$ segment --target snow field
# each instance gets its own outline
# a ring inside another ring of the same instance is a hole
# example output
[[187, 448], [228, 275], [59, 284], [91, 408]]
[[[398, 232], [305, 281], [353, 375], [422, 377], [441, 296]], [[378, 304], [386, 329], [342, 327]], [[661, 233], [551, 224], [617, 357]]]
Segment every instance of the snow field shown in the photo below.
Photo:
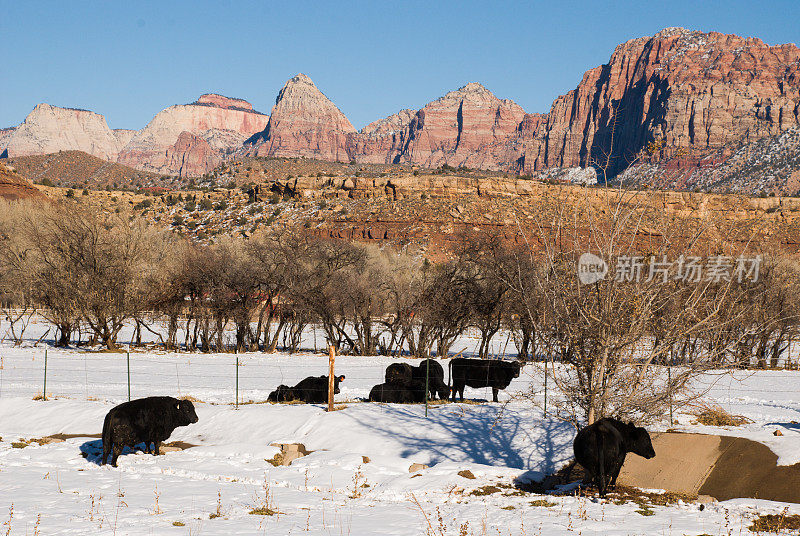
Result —
[[[69, 534], [271, 534], [434, 535], [667, 534], [746, 534], [755, 514], [800, 512], [800, 505], [737, 498], [700, 509], [696, 503], [652, 507], [652, 515], [644, 515], [636, 503], [618, 504], [572, 496], [547, 496], [516, 492], [513, 479], [536, 479], [570, 461], [575, 430], [568, 424], [543, 417], [541, 409], [520, 394], [534, 392], [541, 401], [541, 367], [532, 363], [501, 397], [501, 403], [431, 404], [426, 419], [424, 406], [361, 403], [392, 359], [381, 357], [337, 357], [336, 374], [346, 374], [332, 414], [317, 405], [241, 404], [234, 408], [236, 362], [239, 358], [240, 401], [263, 401], [279, 383], [293, 384], [305, 376], [327, 374], [327, 356], [307, 354], [207, 354], [131, 352], [131, 393], [134, 398], [156, 394], [195, 397], [199, 423], [176, 429], [169, 441], [184, 441], [198, 446], [156, 457], [139, 453], [120, 456], [118, 469], [97, 465], [101, 440], [88, 435], [100, 433], [104, 414], [128, 396], [126, 354], [48, 349], [47, 401], [32, 399], [43, 390], [44, 346], [14, 348], [3, 342], [0, 355], [0, 534]], [[698, 426], [690, 415], [678, 413], [675, 428], [698, 432], [738, 435], [764, 442], [787, 464], [800, 462], [800, 373], [790, 370], [707, 375], [698, 386], [709, 388], [707, 400], [751, 419], [754, 423], [729, 429]], [[279, 450], [270, 443], [302, 442], [312, 453], [285, 467], [267, 463]], [[11, 442], [57, 434], [82, 434], [63, 442], [15, 448]], [[466, 389], [468, 399], [488, 399], [488, 389]], [[412, 462], [430, 467], [414, 474], [408, 472]], [[266, 508], [275, 515], [250, 514], [253, 510]], [[667, 417], [651, 429], [670, 427]], [[476, 479], [457, 475], [468, 469]]]

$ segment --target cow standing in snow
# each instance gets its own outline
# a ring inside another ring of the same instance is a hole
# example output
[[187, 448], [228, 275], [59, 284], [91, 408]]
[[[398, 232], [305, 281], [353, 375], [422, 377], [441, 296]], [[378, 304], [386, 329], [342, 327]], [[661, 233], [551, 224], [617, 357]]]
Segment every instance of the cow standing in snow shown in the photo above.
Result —
[[154, 444], [153, 454], [158, 456], [161, 442], [169, 438], [176, 427], [189, 425], [199, 421], [192, 401], [163, 396], [138, 399], [123, 403], [111, 409], [105, 417], [102, 434], [103, 455], [101, 461], [101, 466], [106, 463], [108, 455], [113, 452], [111, 463], [116, 468], [118, 457], [126, 445], [132, 448], [137, 444], [144, 442], [146, 452], [151, 452], [150, 443]]
[[634, 453], [647, 459], [653, 458], [655, 454], [649, 434], [644, 427], [637, 427], [632, 423], [627, 423], [611, 418], [603, 418], [581, 430], [577, 435], [573, 444], [576, 461], [583, 467], [587, 474], [589, 482], [593, 482], [596, 486], [601, 497], [605, 497], [608, 487], [615, 487], [617, 478], [628, 452]]
[[476, 388], [492, 387], [493, 402], [498, 402], [498, 390], [506, 389], [512, 380], [520, 376], [521, 366], [518, 361], [489, 360], [477, 359], [454, 358], [449, 363], [450, 373], [452, 384], [452, 401], [456, 402], [456, 393], [460, 393], [460, 399], [463, 403], [465, 386]]

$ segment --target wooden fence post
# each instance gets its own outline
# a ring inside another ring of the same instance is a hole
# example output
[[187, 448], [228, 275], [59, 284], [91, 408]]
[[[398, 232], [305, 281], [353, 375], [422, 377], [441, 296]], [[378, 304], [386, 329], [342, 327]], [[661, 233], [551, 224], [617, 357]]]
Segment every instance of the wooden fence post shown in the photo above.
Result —
[[334, 407], [334, 376], [335, 354], [335, 349], [333, 345], [329, 345], [329, 359], [328, 392], [328, 404], [327, 411], [333, 411]]

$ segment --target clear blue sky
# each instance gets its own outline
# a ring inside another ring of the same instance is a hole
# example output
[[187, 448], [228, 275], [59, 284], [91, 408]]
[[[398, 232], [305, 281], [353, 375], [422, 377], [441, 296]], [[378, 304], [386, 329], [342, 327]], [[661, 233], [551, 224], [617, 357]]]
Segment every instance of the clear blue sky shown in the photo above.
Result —
[[555, 97], [575, 87], [585, 70], [606, 62], [617, 43], [674, 26], [759, 37], [769, 44], [800, 42], [800, 1], [654, 1], [452, 2], [423, 1], [325, 2], [284, 1], [280, 2], [189, 1], [181, 2], [49, 2], [0, 0], [0, 127], [19, 124], [38, 102], [88, 109], [104, 114], [111, 128], [141, 128], [160, 110], [173, 104], [190, 102], [207, 91], [248, 99], [259, 111], [269, 112], [284, 81], [302, 71], [348, 116], [356, 128], [404, 108], [416, 108], [470, 81], [481, 82], [501, 98], [511, 98], [531, 112], [547, 112]]

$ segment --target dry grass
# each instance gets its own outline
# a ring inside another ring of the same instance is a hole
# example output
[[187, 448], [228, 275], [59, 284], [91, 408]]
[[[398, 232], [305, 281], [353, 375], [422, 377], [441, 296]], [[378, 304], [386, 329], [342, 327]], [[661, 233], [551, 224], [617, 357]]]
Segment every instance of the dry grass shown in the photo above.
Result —
[[750, 531], [757, 532], [772, 532], [774, 533], [800, 531], [800, 515], [788, 515], [788, 509], [786, 509], [780, 514], [769, 514], [760, 516], [754, 520], [753, 524], [749, 528]]
[[739, 426], [754, 422], [743, 415], [733, 415], [717, 404], [705, 402], [694, 404], [690, 413], [696, 417], [699, 424], [710, 426], [723, 426], [732, 427]]

